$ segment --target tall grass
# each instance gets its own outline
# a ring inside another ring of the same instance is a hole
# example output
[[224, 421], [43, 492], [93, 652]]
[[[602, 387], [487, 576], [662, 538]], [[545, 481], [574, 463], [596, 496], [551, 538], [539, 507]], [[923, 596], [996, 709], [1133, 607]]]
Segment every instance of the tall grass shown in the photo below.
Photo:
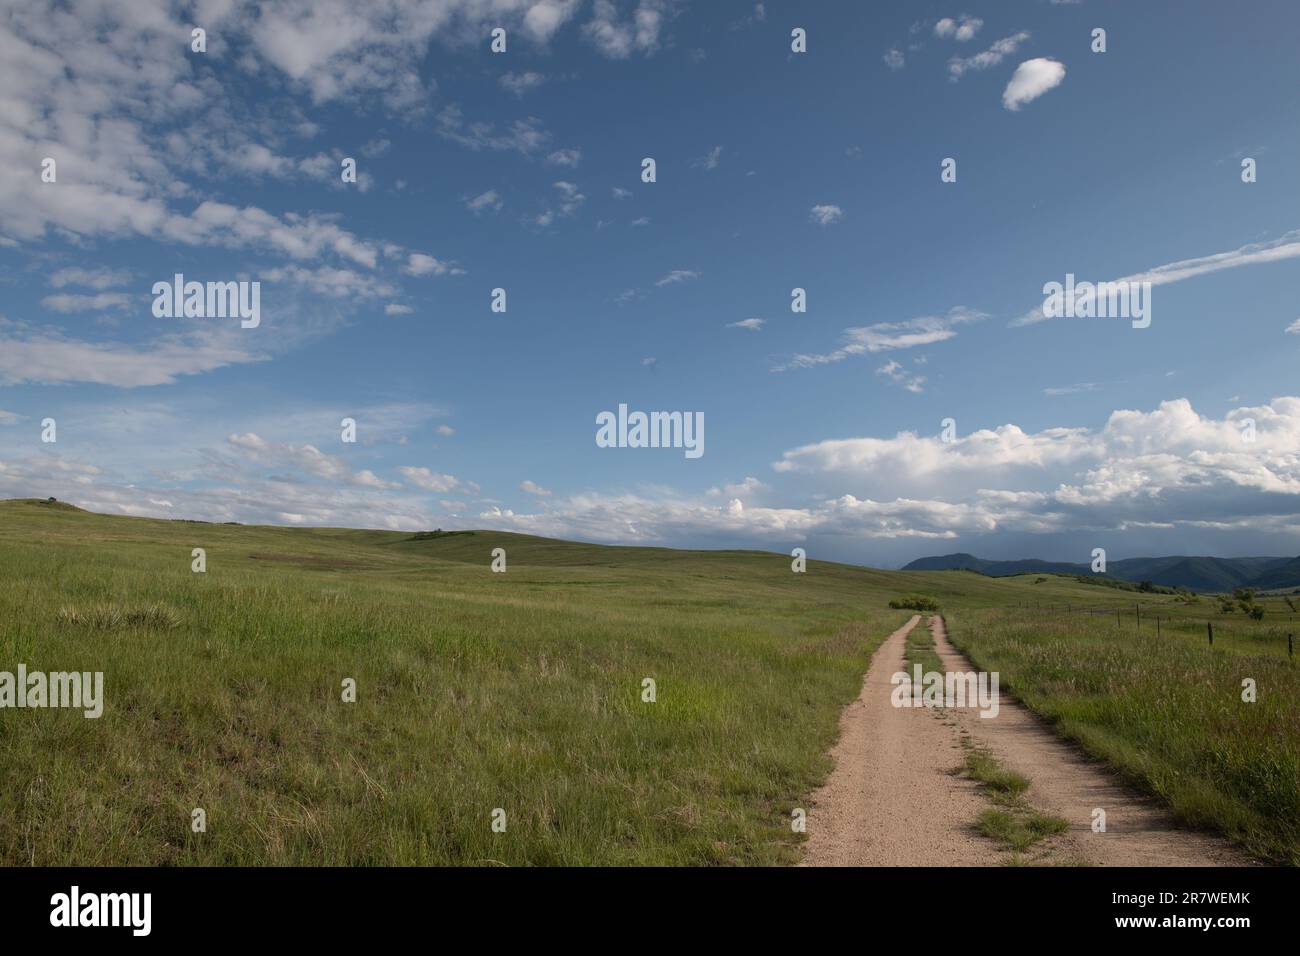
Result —
[[[1209, 645], [1203, 621], [1181, 616], [1157, 638], [1154, 622], [1140, 631], [1105, 615], [1053, 615], [968, 610], [950, 618], [950, 637], [981, 669], [1001, 671], [1002, 686], [1055, 724], [1058, 731], [1124, 773], [1130, 780], [1166, 801], [1180, 822], [1224, 831], [1263, 859], [1295, 865], [1300, 862], [1300, 669], [1290, 662], [1268, 627], [1237, 622]], [[1255, 703], [1243, 701], [1243, 682], [1249, 680], [1258, 688]]]
[[[799, 576], [780, 555], [631, 552], [509, 536], [451, 536], [417, 542], [402, 534], [225, 527], [60, 513], [6, 503], [0, 512], [0, 670], [103, 670], [105, 707], [98, 721], [69, 710], [0, 710], [0, 862], [7, 864], [774, 864], [795, 861], [801, 837], [790, 830], [791, 813], [824, 778], [841, 708], [857, 694], [872, 649], [905, 618], [863, 583], [868, 573], [814, 562]], [[508, 572], [489, 571], [491, 548], [507, 547]], [[207, 548], [207, 574], [191, 573], [191, 547]], [[357, 681], [357, 703], [341, 701], [344, 677]], [[193, 809], [206, 811], [207, 832], [191, 832]], [[641, 701], [645, 677], [658, 685], [655, 703]], [[496, 808], [505, 810], [505, 833], [491, 829]]]

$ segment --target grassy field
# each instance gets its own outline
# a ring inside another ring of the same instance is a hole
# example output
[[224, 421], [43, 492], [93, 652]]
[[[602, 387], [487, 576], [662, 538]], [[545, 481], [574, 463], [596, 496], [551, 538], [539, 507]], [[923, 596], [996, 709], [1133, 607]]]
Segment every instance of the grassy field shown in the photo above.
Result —
[[[801, 836], [790, 831], [791, 813], [825, 777], [840, 710], [857, 692], [872, 650], [913, 613], [886, 606], [901, 594], [925, 594], [939, 599], [957, 637], [1047, 714], [1054, 698], [1033, 693], [1044, 664], [1023, 648], [1041, 631], [1065, 645], [1059, 665], [1040, 676], [1047, 685], [1084, 681], [1111, 660], [1130, 662], [1131, 635], [1078, 608], [1114, 608], [1134, 595], [1052, 576], [993, 579], [968, 572], [894, 573], [812, 561], [801, 575], [779, 554], [600, 547], [488, 531], [421, 537], [402, 532], [256, 527], [102, 516], [44, 502], [0, 501], [0, 670], [103, 670], [106, 702], [98, 721], [67, 710], [0, 710], [0, 864], [779, 864], [797, 860]], [[1147, 705], [1173, 722], [1220, 739], [1285, 731], [1288, 741], [1242, 740], [1219, 757], [1248, 786], [1267, 785], [1295, 821], [1296, 677], [1274, 640], [1258, 637], [1278, 622], [1234, 621], [1212, 652], [1196, 643], [1190, 616], [1185, 646], [1173, 635], [1146, 659], [1157, 680], [1183, 680], [1191, 690], [1160, 688]], [[1239, 658], [1261, 684], [1261, 709], [1242, 717], [1226, 695]], [[1071, 604], [1072, 615], [1030, 617], [1020, 633], [1000, 607]], [[1109, 731], [1140, 753], [1148, 740], [1131, 720]], [[1189, 751], [1169, 754], [1200, 774], [1216, 769]], [[191, 572], [192, 548], [206, 549], [207, 572]], [[497, 546], [508, 553], [506, 574], [489, 570]], [[193, 809], [207, 812], [207, 832], [191, 832]], [[343, 679], [356, 680], [356, 703], [341, 700]], [[1066, 629], [1077, 626], [1090, 643], [1074, 650]], [[656, 701], [642, 701], [644, 679], [655, 680]], [[1149, 607], [1171, 607], [1171, 598], [1142, 596]], [[505, 833], [491, 828], [497, 808], [505, 811]], [[1291, 768], [1290, 790], [1275, 777]]]
[[[1210, 646], [1205, 621], [1216, 605], [1152, 605], [1140, 628], [1132, 608], [1122, 615], [1031, 611], [971, 611], [955, 617], [948, 636], [982, 669], [1001, 671], [1002, 687], [1052, 722], [1058, 732], [1123, 772], [1132, 783], [1163, 798], [1181, 823], [1223, 831], [1264, 861], [1300, 865], [1300, 669], [1287, 658], [1285, 603], [1271, 601], [1264, 621], [1214, 619], [1215, 642]], [[1243, 680], [1254, 681], [1255, 702], [1243, 701]], [[1154, 615], [1163, 616], [1158, 637]], [[1269, 614], [1285, 622], [1270, 625]]]

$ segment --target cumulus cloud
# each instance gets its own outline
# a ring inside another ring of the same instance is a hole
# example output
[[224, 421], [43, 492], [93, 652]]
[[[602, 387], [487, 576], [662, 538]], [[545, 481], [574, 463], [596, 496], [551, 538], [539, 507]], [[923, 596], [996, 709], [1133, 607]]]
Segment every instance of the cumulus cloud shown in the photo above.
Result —
[[326, 453], [310, 443], [295, 444], [271, 442], [254, 433], [230, 434], [227, 440], [229, 447], [238, 451], [245, 460], [254, 462], [262, 466], [295, 470], [313, 477], [363, 488], [394, 489], [401, 485], [383, 480], [366, 468], [355, 472], [343, 458]]
[[[1300, 531], [1300, 398], [1283, 396], [1264, 406], [1237, 408], [1219, 420], [1198, 415], [1186, 399], [1168, 400], [1152, 411], [1116, 410], [1100, 428], [1066, 427], [1029, 432], [1013, 424], [975, 431], [949, 442], [905, 432], [891, 438], [858, 438], [821, 441], [787, 451], [772, 467], [778, 476], [798, 476], [800, 489], [818, 489], [811, 502], [771, 505], [772, 491], [755, 479], [711, 489], [700, 499], [680, 494], [581, 494], [549, 500], [545, 513], [529, 514], [491, 513], [495, 526], [541, 534], [574, 535], [600, 541], [658, 543], [703, 535], [769, 544], [812, 535], [834, 535], [876, 540], [943, 540], [1002, 531], [1030, 534], [1119, 531], [1135, 527], [1256, 528], [1270, 519], [1281, 530]], [[1255, 420], [1255, 441], [1243, 440], [1247, 418]]]
[[813, 206], [810, 211], [810, 219], [817, 224], [825, 226], [838, 221], [843, 218], [843, 210], [838, 205], [830, 204], [819, 204]]
[[[1265, 513], [1295, 524], [1300, 507], [1300, 398], [1281, 397], [1264, 406], [1237, 408], [1220, 420], [1200, 416], [1186, 399], [1168, 400], [1152, 411], [1118, 410], [1099, 428], [1051, 428], [1029, 433], [1012, 424], [976, 431], [949, 442], [905, 432], [891, 439], [861, 438], [822, 441], [788, 451], [773, 466], [778, 473], [796, 473], [853, 497], [857, 511], [864, 502], [894, 498], [894, 507], [910, 501], [915, 530], [1013, 530], [1037, 532], [1123, 527], [1133, 521], [1156, 521], [1172, 527], [1210, 523], [1247, 526]], [[1254, 440], [1246, 440], [1248, 418], [1255, 420]]]
[[628, 16], [621, 16], [619, 5], [611, 0], [595, 0], [591, 18], [583, 27], [584, 35], [602, 54], [612, 59], [626, 59], [634, 53], [649, 55], [659, 50], [661, 32], [675, 5], [669, 0], [638, 0], [634, 7], [627, 7]]
[[1062, 83], [1066, 72], [1065, 67], [1059, 61], [1039, 57], [1022, 62], [1017, 68], [1003, 93], [1003, 105], [1007, 110], [1018, 111], [1023, 105], [1036, 99]]
[[526, 493], [540, 497], [547, 497], [551, 496], [552, 492], [530, 480], [526, 479], [520, 483], [519, 488]]
[[547, 156], [546, 161], [548, 164], [568, 167], [574, 167], [578, 166], [581, 160], [581, 150], [574, 148], [565, 148], [554, 151]]
[[410, 253], [403, 271], [412, 276], [420, 276], [433, 275], [437, 276], [454, 275], [463, 275], [465, 271], [453, 263], [444, 262], [434, 257], [421, 253]]
[[942, 38], [953, 38], [960, 42], [965, 42], [974, 38], [983, 25], [983, 21], [979, 18], [963, 15], [956, 19], [948, 17], [937, 20], [933, 30], [935, 36]]
[[478, 494], [480, 490], [478, 485], [472, 482], [464, 482], [452, 475], [435, 473], [426, 467], [402, 466], [397, 469], [407, 483], [426, 491], [443, 494], [451, 492]]

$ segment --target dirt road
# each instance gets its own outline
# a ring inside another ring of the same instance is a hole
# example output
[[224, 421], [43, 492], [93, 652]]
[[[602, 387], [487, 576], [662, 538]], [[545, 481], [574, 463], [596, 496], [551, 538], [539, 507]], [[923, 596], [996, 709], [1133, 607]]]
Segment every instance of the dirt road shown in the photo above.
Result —
[[[1071, 828], [1041, 848], [1034, 862], [1120, 866], [1246, 865], [1251, 861], [1233, 845], [1217, 836], [1178, 828], [1159, 803], [1122, 785], [1111, 772], [1059, 738], [1028, 710], [1002, 692], [998, 716], [980, 719], [977, 709], [897, 708], [891, 704], [891, 675], [908, 669], [904, 658], [906, 635], [920, 620], [916, 616], [876, 650], [860, 695], [842, 714], [840, 739], [830, 754], [837, 764], [825, 786], [814, 795], [807, 819], [808, 838], [803, 866], [1000, 865], [1009, 858], [998, 844], [978, 834], [972, 825], [980, 812], [991, 805], [976, 783], [954, 772], [963, 761], [962, 736], [990, 751], [1002, 765], [1027, 777], [1032, 783], [1025, 796], [1033, 808], [1065, 818]], [[949, 643], [941, 618], [929, 622], [945, 671], [974, 671], [972, 664]], [[1105, 810], [1106, 832], [1093, 832], [1092, 824], [1095, 808]]]

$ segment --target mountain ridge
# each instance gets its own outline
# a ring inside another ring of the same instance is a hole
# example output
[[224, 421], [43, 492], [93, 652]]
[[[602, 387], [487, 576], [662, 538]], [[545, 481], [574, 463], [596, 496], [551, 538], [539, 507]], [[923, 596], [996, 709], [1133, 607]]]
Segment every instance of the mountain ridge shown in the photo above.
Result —
[[[1266, 590], [1300, 586], [1300, 557], [1256, 557], [1224, 558], [1200, 555], [1173, 555], [1169, 556], [1129, 558], [1108, 562], [1105, 576], [1133, 583], [1145, 581], [1168, 587], [1183, 587], [1194, 591], [1223, 592], [1246, 586]], [[1052, 561], [1031, 558], [1008, 560], [983, 559], [964, 552], [916, 559], [903, 567], [904, 571], [969, 570], [995, 577], [1027, 573], [1093, 574], [1090, 564]]]

